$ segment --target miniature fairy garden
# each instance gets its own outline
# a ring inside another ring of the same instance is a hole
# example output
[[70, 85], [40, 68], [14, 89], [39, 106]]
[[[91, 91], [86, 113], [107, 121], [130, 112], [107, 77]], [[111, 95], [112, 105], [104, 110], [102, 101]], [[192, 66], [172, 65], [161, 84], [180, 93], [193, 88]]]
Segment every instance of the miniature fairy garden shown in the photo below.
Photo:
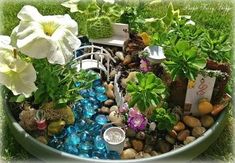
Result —
[[[42, 143], [58, 150], [82, 157], [97, 159], [130, 159], [145, 158], [159, 155], [184, 146], [194, 141], [205, 133], [215, 122], [218, 116], [232, 99], [225, 91], [225, 87], [229, 80], [230, 72], [229, 58], [231, 54], [231, 48], [228, 36], [208, 30], [204, 31], [198, 27], [189, 16], [183, 15], [170, 4], [165, 16], [158, 18], [145, 16], [140, 12], [147, 12], [146, 7], [149, 3], [144, 3], [136, 7], [125, 5], [121, 2], [105, 1], [103, 3], [94, 1], [80, 2], [67, 1], [61, 5], [70, 8], [71, 12], [78, 12], [86, 18], [82, 23], [77, 23], [67, 15], [42, 16], [34, 6], [24, 6], [17, 15], [20, 21], [19, 25], [13, 30], [11, 37], [1, 36], [0, 47], [0, 83], [6, 87], [8, 104], [15, 118], [25, 131]], [[116, 29], [124, 33], [127, 38], [121, 38], [121, 43], [110, 43], [110, 39], [114, 34]], [[113, 28], [113, 23], [123, 23], [117, 28], [128, 27], [128, 31]], [[80, 24], [83, 36], [78, 36]]]

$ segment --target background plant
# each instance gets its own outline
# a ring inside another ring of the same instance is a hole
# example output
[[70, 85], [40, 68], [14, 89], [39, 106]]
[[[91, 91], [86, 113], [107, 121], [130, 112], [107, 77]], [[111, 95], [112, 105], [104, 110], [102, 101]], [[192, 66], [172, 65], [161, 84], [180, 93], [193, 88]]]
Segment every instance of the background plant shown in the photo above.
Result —
[[132, 107], [136, 105], [138, 108], [142, 113], [146, 113], [146, 110], [151, 106], [155, 107], [160, 104], [161, 100], [164, 98], [165, 86], [161, 80], [161, 79], [155, 76], [152, 72], [149, 72], [145, 74], [141, 73], [137, 73], [136, 75], [137, 81], [135, 82], [129, 82], [127, 85], [127, 91], [130, 95], [131, 96], [131, 100], [129, 104], [130, 107]]
[[180, 40], [171, 48], [167, 49], [166, 54], [169, 59], [163, 63], [165, 66], [170, 73], [174, 81], [177, 77], [181, 77], [186, 78], [190, 80], [195, 80], [196, 77], [200, 70], [202, 70], [206, 65], [206, 56], [203, 56], [197, 48], [189, 43], [189, 42], [184, 40]]

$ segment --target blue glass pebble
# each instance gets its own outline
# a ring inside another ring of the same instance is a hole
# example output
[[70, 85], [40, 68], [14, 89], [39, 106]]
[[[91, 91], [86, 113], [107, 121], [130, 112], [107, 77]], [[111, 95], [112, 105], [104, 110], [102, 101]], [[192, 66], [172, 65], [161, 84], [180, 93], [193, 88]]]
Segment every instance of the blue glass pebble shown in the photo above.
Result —
[[93, 81], [93, 85], [94, 87], [99, 86], [102, 84], [101, 80], [99, 79], [97, 79]]
[[79, 148], [81, 151], [87, 151], [92, 149], [92, 144], [89, 142], [87, 141], [83, 143], [80, 143]]
[[94, 91], [92, 90], [94, 89], [89, 89], [88, 91], [89, 97], [95, 97], [96, 96], [96, 92]]
[[81, 99], [80, 102], [82, 106], [86, 106], [89, 102], [90, 103], [88, 99], [84, 98], [85, 99]]
[[76, 87], [80, 87], [81, 86], [81, 82], [76, 82], [75, 85]]
[[77, 132], [81, 132], [85, 130], [86, 126], [86, 121], [83, 119], [81, 119], [81, 120], [76, 123], [75, 123], [74, 127], [76, 131]]
[[71, 126], [70, 126], [66, 128], [66, 131], [69, 135], [76, 132], [76, 131], [75, 127]]
[[120, 156], [120, 154], [118, 152], [114, 151], [109, 151], [107, 154], [107, 159], [118, 160], [116, 159], [121, 159]]
[[107, 123], [107, 121], [108, 121], [106, 116], [102, 114], [96, 116], [95, 120], [98, 124], [103, 125]]
[[79, 151], [75, 145], [66, 145], [65, 147], [65, 151], [72, 154], [79, 154]]
[[90, 157], [88, 153], [83, 153], [85, 152], [81, 153], [78, 155], [79, 157], [88, 158]]
[[80, 90], [79, 93], [82, 97], [87, 98], [89, 97], [88, 91], [84, 89], [85, 90]]
[[106, 95], [102, 94], [97, 94], [96, 98], [101, 102], [103, 102], [107, 100], [108, 99]]
[[83, 116], [86, 118], [90, 118], [96, 113], [93, 109], [89, 108], [91, 109], [84, 109], [83, 112]]
[[81, 133], [80, 136], [81, 141], [85, 142], [86, 141], [90, 141], [91, 140], [91, 136], [89, 132], [87, 131], [85, 131]]
[[105, 148], [106, 144], [105, 146], [105, 142], [103, 138], [99, 135], [97, 135], [94, 140], [94, 144], [96, 148], [96, 149], [100, 150]]
[[65, 143], [68, 145], [78, 145], [80, 143], [80, 139], [78, 135], [76, 134], [72, 134], [66, 138]]
[[96, 88], [95, 86], [95, 90], [97, 94], [104, 94], [106, 91], [105, 87], [101, 86], [97, 86]]
[[92, 151], [92, 158], [97, 159], [105, 159], [106, 157], [106, 153], [99, 151]]

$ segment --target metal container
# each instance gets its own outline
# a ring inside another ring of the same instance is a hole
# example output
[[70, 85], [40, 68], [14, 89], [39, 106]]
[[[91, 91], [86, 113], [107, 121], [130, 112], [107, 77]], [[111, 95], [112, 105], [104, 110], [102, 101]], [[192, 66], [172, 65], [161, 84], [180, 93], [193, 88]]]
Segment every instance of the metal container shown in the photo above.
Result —
[[3, 87], [0, 87], [1, 96], [0, 97], [0, 109], [4, 109], [7, 119], [9, 122], [9, 127], [12, 133], [15, 137], [18, 142], [30, 153], [39, 159], [46, 162], [53, 161], [66, 162], [70, 161], [83, 162], [88, 162], [92, 163], [96, 162], [101, 163], [109, 163], [107, 162], [116, 163], [127, 163], [140, 162], [147, 163], [151, 162], [155, 163], [158, 161], [175, 161], [173, 162], [182, 161], [187, 162], [200, 154], [207, 149], [210, 145], [212, 143], [217, 139], [224, 127], [226, 118], [226, 109], [221, 113], [215, 122], [213, 126], [204, 133], [204, 135], [198, 138], [193, 142], [180, 148], [171, 151], [160, 155], [148, 158], [128, 160], [112, 160], [92, 159], [84, 158], [80, 157], [60, 151], [41, 143], [28, 134], [16, 121], [13, 116], [7, 105], [5, 100], [5, 96]]

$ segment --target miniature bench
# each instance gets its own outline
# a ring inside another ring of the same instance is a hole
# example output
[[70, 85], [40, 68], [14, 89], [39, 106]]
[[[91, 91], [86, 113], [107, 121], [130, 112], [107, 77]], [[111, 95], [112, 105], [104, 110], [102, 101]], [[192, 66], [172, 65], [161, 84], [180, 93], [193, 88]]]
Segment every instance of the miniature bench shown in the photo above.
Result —
[[124, 42], [128, 39], [129, 39], [128, 26], [128, 24], [117, 23], [113, 23], [112, 25], [113, 31], [114, 32], [112, 37], [108, 38], [96, 39], [90, 39], [90, 42], [93, 43], [105, 45], [109, 45], [113, 46], [122, 47], [124, 46]]

